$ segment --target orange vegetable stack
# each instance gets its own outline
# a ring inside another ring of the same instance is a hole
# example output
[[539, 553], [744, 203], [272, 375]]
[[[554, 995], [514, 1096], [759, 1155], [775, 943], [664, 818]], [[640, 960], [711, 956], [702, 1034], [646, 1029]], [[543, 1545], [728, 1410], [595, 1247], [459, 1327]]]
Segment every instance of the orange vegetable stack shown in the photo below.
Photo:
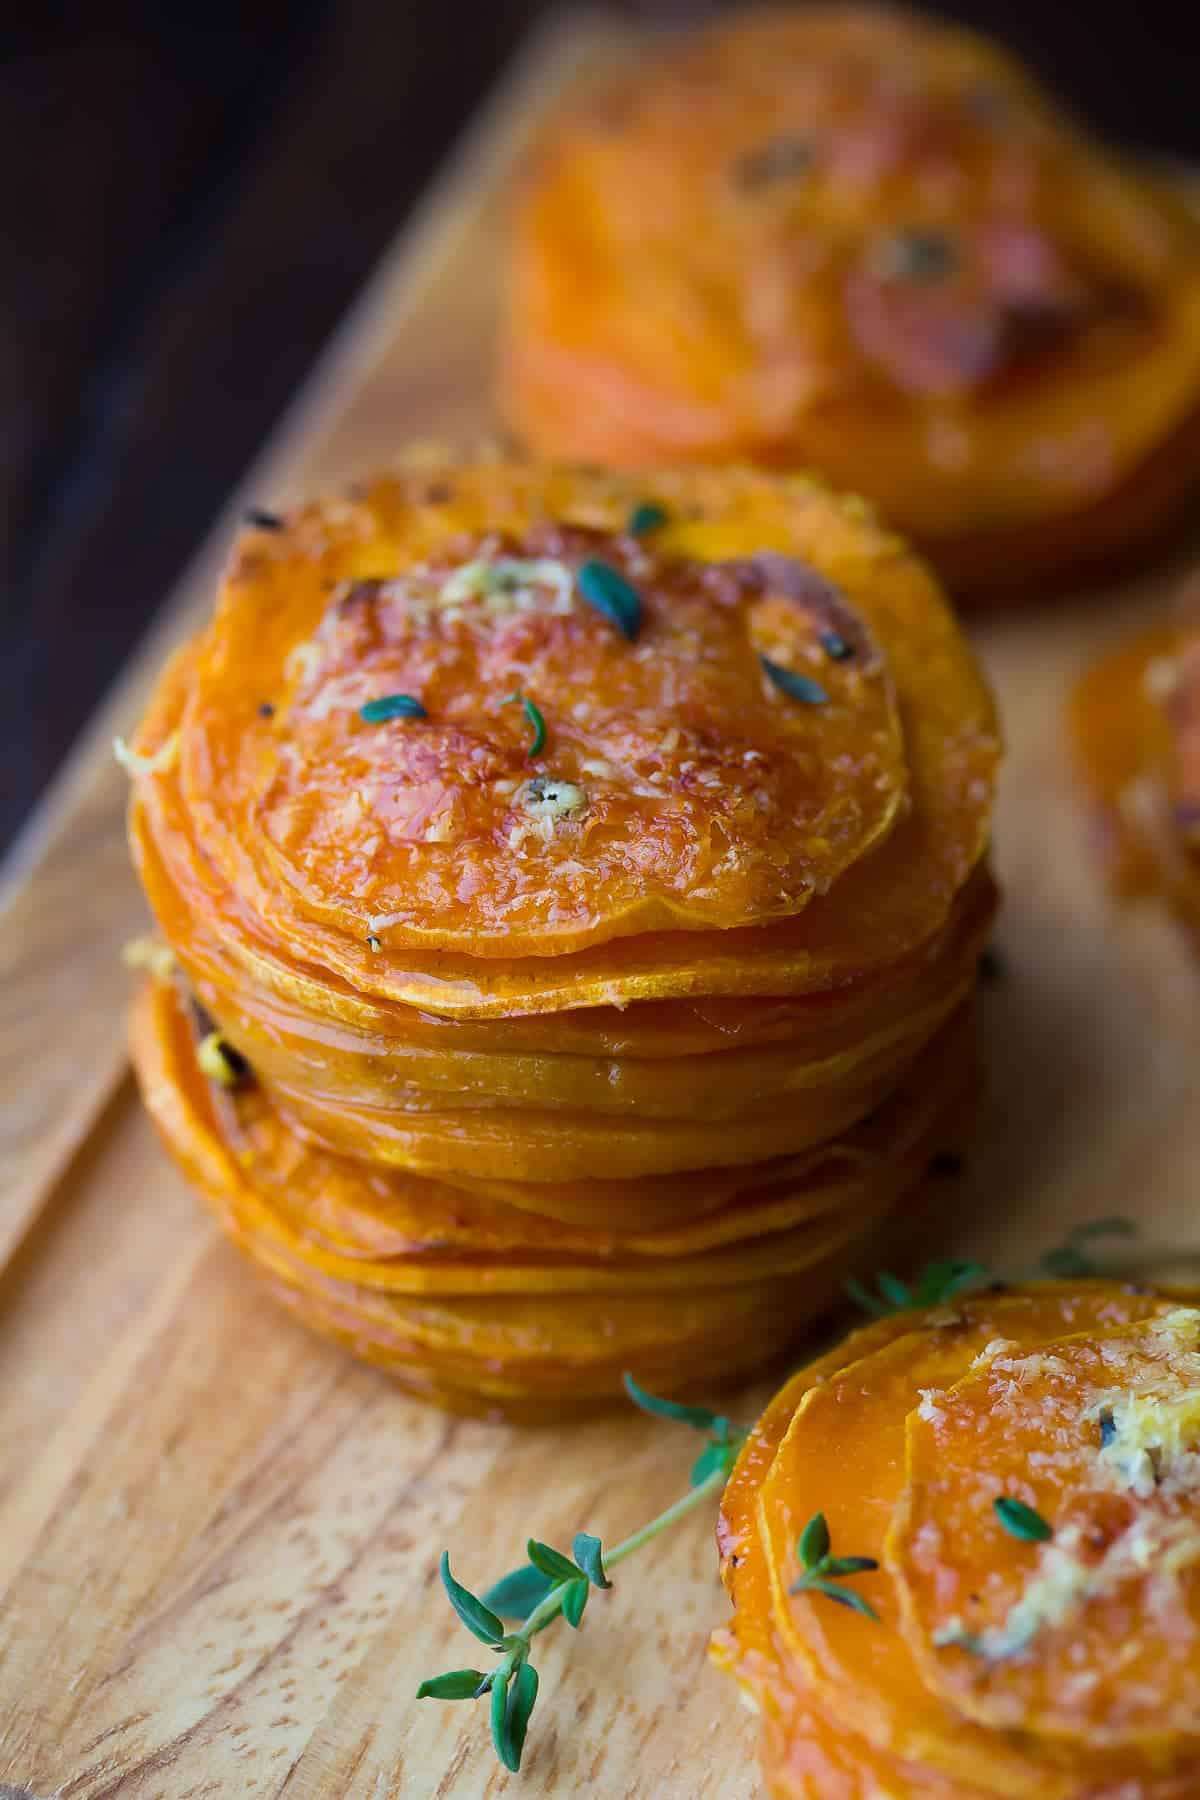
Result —
[[946, 22], [887, 7], [818, 4], [746, 9], [648, 52], [590, 92], [573, 94], [535, 148], [513, 213], [508, 304], [499, 375], [502, 405], [517, 436], [535, 451], [634, 467], [746, 459], [776, 468], [813, 468], [869, 497], [930, 556], [958, 597], [1014, 600], [1140, 546], [1172, 518], [1200, 479], [1200, 224], [1162, 176], [1097, 144], [1002, 48]]
[[1200, 1791], [1200, 1724], [1196, 1656], [1200, 1630], [1200, 1523], [1195, 1504], [1195, 1469], [1200, 1438], [1200, 1298], [1101, 1281], [1040, 1284], [953, 1301], [925, 1313], [902, 1313], [864, 1329], [785, 1386], [749, 1437], [724, 1499], [721, 1532], [724, 1578], [736, 1608], [732, 1630], [718, 1634], [713, 1650], [762, 1714], [764, 1767], [772, 1794], [792, 1800], [993, 1800], [1189, 1800]]
[[1188, 584], [1172, 619], [1147, 627], [1103, 656], [1080, 680], [1072, 700], [1072, 725], [1078, 759], [1095, 810], [1100, 848], [1114, 887], [1125, 895], [1152, 893], [1163, 896], [1193, 933], [1200, 934], [1200, 583]]
[[818, 484], [739, 471], [623, 478], [487, 462], [401, 470], [246, 534], [210, 625], [166, 670], [132, 750], [131, 843], [178, 979], [147, 983], [134, 1017], [135, 1058], [151, 1114], [230, 1232], [300, 1315], [442, 1404], [533, 1414], [616, 1395], [626, 1366], [663, 1392], [747, 1371], [825, 1306], [885, 1219], [912, 1225], [930, 1163], [962, 1146], [976, 1083], [966, 1012], [994, 900], [986, 862], [997, 740], [989, 694], [934, 582], [901, 542]]

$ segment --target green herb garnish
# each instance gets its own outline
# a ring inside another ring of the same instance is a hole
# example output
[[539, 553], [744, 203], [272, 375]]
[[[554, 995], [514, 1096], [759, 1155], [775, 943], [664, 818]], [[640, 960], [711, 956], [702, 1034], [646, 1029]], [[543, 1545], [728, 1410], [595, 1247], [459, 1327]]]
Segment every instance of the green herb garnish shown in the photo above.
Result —
[[828, 703], [829, 695], [817, 682], [808, 677], [786, 668], [764, 655], [760, 655], [760, 663], [773, 684], [789, 697], [808, 705], [820, 705]]
[[417, 1691], [417, 1698], [434, 1698], [448, 1700], [477, 1698], [490, 1682], [490, 1676], [481, 1671], [462, 1669], [447, 1672], [422, 1682]]
[[881, 1271], [875, 1276], [876, 1295], [854, 1278], [846, 1283], [846, 1292], [863, 1310], [875, 1317], [886, 1317], [896, 1313], [936, 1306], [994, 1279], [986, 1266], [974, 1261], [943, 1261], [929, 1264], [910, 1287], [889, 1271]]
[[854, 652], [853, 646], [837, 632], [831, 630], [821, 633], [819, 642], [831, 660], [840, 662], [852, 659]]
[[278, 515], [266, 509], [255, 507], [248, 507], [244, 515], [245, 522], [255, 529], [272, 532], [276, 532], [284, 529], [284, 520]]
[[789, 1593], [816, 1592], [856, 1611], [875, 1622], [879, 1622], [879, 1614], [860, 1593], [841, 1584], [848, 1576], [878, 1570], [879, 1564], [874, 1558], [859, 1556], [836, 1557], [832, 1555], [829, 1529], [824, 1513], [818, 1512], [811, 1517], [801, 1533], [797, 1546], [797, 1556], [803, 1572], [789, 1589]]
[[659, 504], [644, 502], [635, 507], [629, 517], [627, 524], [627, 532], [634, 537], [641, 537], [659, 529], [668, 522], [668, 514]]
[[533, 734], [526, 753], [528, 760], [538, 757], [546, 744], [547, 730], [544, 716], [534, 701], [518, 689], [506, 696], [500, 704], [505, 705], [519, 702], [532, 729]]
[[998, 1522], [1013, 1537], [1026, 1542], [1045, 1542], [1053, 1536], [1053, 1528], [1039, 1513], [1018, 1498], [1008, 1495], [1002, 1495], [994, 1499], [993, 1506]]
[[619, 572], [606, 563], [591, 559], [582, 565], [577, 574], [577, 585], [584, 599], [613, 622], [627, 639], [634, 641], [639, 633], [642, 621], [641, 601], [637, 592]]
[[[532, 1537], [526, 1544], [527, 1562], [478, 1596], [454, 1578], [445, 1552], [439, 1568], [449, 1602], [465, 1627], [501, 1658], [492, 1673], [457, 1668], [422, 1681], [415, 1697], [451, 1700], [478, 1698], [490, 1693], [491, 1738], [504, 1767], [518, 1771], [529, 1722], [538, 1691], [538, 1676], [530, 1659], [533, 1639], [561, 1614], [572, 1628], [579, 1628], [591, 1590], [610, 1589], [610, 1571], [722, 1489], [747, 1433], [718, 1414], [652, 1396], [626, 1374], [624, 1383], [633, 1401], [644, 1410], [711, 1434], [711, 1441], [692, 1473], [693, 1486], [667, 1509], [611, 1549], [605, 1549], [599, 1538], [583, 1531], [576, 1534], [570, 1555]], [[819, 1578], [830, 1583], [867, 1565], [865, 1559], [834, 1559]], [[839, 1589], [835, 1593], [846, 1604], [857, 1604], [861, 1597]], [[522, 1620], [516, 1630], [506, 1631], [505, 1620]]]
[[399, 718], [422, 719], [428, 716], [426, 710], [418, 699], [408, 694], [398, 693], [379, 698], [364, 704], [360, 709], [359, 716], [365, 723], [380, 723]]
[[745, 1434], [731, 1424], [728, 1418], [701, 1407], [690, 1406], [651, 1395], [639, 1386], [631, 1375], [626, 1374], [623, 1378], [627, 1393], [636, 1406], [649, 1414], [685, 1424], [710, 1436], [709, 1444], [696, 1460], [691, 1471], [691, 1484], [700, 1485], [719, 1467], [730, 1468], [738, 1445]]

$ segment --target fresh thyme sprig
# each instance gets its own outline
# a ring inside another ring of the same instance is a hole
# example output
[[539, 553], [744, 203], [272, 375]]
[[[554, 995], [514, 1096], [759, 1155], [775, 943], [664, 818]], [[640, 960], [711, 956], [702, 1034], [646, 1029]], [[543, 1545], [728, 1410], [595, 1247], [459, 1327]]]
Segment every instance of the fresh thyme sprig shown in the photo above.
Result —
[[864, 1311], [875, 1317], [887, 1317], [899, 1312], [922, 1309], [938, 1305], [994, 1279], [990, 1270], [983, 1264], [971, 1261], [942, 1261], [929, 1264], [910, 1286], [888, 1271], [879, 1271], [875, 1277], [877, 1293], [873, 1293], [854, 1278], [846, 1283], [846, 1292]]
[[[623, 1378], [630, 1397], [642, 1411], [688, 1425], [710, 1438], [691, 1470], [691, 1486], [677, 1501], [609, 1550], [599, 1538], [583, 1531], [575, 1534], [571, 1556], [533, 1537], [526, 1544], [527, 1563], [503, 1577], [480, 1597], [454, 1578], [446, 1552], [439, 1568], [449, 1602], [465, 1627], [501, 1659], [491, 1672], [468, 1669], [451, 1670], [422, 1681], [415, 1697], [449, 1700], [476, 1699], [489, 1693], [492, 1743], [503, 1765], [515, 1773], [519, 1769], [529, 1723], [538, 1692], [538, 1677], [531, 1660], [532, 1640], [561, 1615], [574, 1630], [579, 1628], [591, 1591], [612, 1588], [611, 1570], [723, 1489], [747, 1433], [720, 1414], [653, 1396], [628, 1375]], [[507, 1631], [505, 1621], [521, 1621], [515, 1630]]]
[[[854, 1278], [845, 1283], [846, 1294], [869, 1315], [882, 1318], [901, 1312], [932, 1307], [996, 1281], [998, 1277], [982, 1263], [965, 1261], [939, 1261], [927, 1265], [911, 1286], [887, 1270], [876, 1273], [873, 1292]], [[1029, 1278], [1085, 1278], [1103, 1272], [1087, 1253], [1086, 1246], [1100, 1238], [1129, 1238], [1136, 1235], [1137, 1226], [1127, 1218], [1116, 1216], [1086, 1222], [1071, 1229], [1062, 1243], [1042, 1254]]]
[[803, 1572], [788, 1590], [792, 1593], [814, 1592], [856, 1611], [875, 1622], [879, 1623], [879, 1614], [861, 1593], [842, 1585], [846, 1577], [877, 1570], [879, 1565], [876, 1559], [863, 1556], [833, 1556], [829, 1527], [823, 1512], [817, 1512], [808, 1520], [797, 1542], [797, 1556]]

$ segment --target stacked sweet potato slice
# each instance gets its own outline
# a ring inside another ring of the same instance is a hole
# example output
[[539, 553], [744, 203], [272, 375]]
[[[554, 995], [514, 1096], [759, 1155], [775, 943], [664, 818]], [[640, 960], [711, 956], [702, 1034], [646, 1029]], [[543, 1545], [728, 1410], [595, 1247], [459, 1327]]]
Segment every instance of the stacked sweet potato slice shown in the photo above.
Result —
[[1072, 722], [1078, 758], [1095, 809], [1100, 849], [1115, 889], [1127, 895], [1151, 893], [1162, 896], [1194, 934], [1200, 934], [1200, 583], [1188, 582], [1173, 616], [1146, 628], [1106, 653], [1085, 674], [1073, 695]]
[[1000, 1290], [874, 1323], [787, 1384], [750, 1435], [723, 1502], [720, 1549], [736, 1616], [713, 1646], [764, 1718], [764, 1765], [772, 1793], [793, 1800], [918, 1800], [1181, 1800], [1200, 1791], [1200, 1727], [1194, 1652], [1200, 1608], [1200, 1531], [1192, 1501], [1200, 1417], [1200, 1316], [1195, 1297], [1096, 1280]]
[[986, 861], [997, 739], [988, 692], [933, 580], [900, 541], [816, 483], [742, 472], [696, 472], [644, 482], [486, 460], [470, 466], [412, 466], [245, 535], [209, 626], [167, 669], [131, 752], [133, 852], [177, 974], [145, 989], [134, 1018], [135, 1057], [151, 1114], [236, 1239], [300, 1315], [443, 1404], [533, 1413], [608, 1397], [629, 1365], [667, 1391], [751, 1368], [823, 1307], [884, 1221], [915, 1218], [930, 1163], [962, 1146], [977, 1080], [966, 1012], [994, 901]]
[[1014, 604], [1141, 549], [1185, 510], [1200, 473], [1200, 228], [1187, 200], [1156, 172], [1095, 141], [1006, 49], [943, 19], [876, 5], [814, 4], [732, 8], [703, 28], [671, 36], [566, 103], [537, 138], [513, 212], [499, 374], [500, 403], [521, 442], [545, 455], [585, 456], [626, 468], [746, 459], [774, 468], [812, 468], [865, 494], [921, 545], [959, 598]]

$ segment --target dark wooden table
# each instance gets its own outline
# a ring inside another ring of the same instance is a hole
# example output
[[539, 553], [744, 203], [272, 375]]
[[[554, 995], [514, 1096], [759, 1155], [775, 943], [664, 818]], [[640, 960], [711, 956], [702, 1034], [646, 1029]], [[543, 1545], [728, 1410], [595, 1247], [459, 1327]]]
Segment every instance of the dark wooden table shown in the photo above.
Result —
[[[0, 286], [0, 779], [0, 847], [15, 831], [166, 589], [456, 134], [546, 0], [188, 0], [52, 0], [0, 34], [0, 143], [4, 278]], [[1200, 157], [1200, 32], [1194, 11], [1172, 3], [1051, 6], [1044, 0], [974, 0], [938, 9], [1000, 31], [1114, 136]], [[627, 10], [667, 19], [704, 10], [695, 5], [629, 0]]]

